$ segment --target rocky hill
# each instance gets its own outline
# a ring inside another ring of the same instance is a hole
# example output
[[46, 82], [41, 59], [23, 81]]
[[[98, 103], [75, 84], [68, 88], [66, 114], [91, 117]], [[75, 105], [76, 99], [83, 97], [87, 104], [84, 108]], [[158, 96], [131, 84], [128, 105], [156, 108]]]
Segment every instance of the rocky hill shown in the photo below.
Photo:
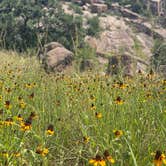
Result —
[[[88, 19], [98, 15], [100, 22], [101, 31], [98, 37], [86, 36], [85, 40], [91, 47], [95, 49], [101, 63], [107, 63], [107, 57], [114, 55], [129, 55], [137, 61], [137, 70], [141, 70], [145, 71], [149, 63], [149, 61], [152, 55], [152, 50], [154, 43], [156, 39], [160, 39], [166, 42], [166, 29], [163, 28], [156, 24], [154, 25], [144, 17], [125, 8], [116, 3], [117, 4], [113, 4], [109, 10], [104, 1], [99, 1], [86, 1], [83, 6], [80, 1], [73, 1], [78, 5], [81, 10], [80, 14], [76, 13], [71, 7], [71, 2], [63, 2], [63, 8], [66, 13], [73, 15], [82, 15], [84, 22], [84, 26], [85, 30], [88, 27], [87, 22]], [[101, 59], [101, 57], [106, 59]]]

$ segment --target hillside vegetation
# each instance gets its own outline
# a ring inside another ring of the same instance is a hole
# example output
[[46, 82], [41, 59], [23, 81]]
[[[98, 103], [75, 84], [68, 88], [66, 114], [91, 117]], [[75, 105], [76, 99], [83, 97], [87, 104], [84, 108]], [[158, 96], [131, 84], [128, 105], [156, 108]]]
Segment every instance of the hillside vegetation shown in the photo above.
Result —
[[[95, 166], [98, 165], [104, 166], [105, 163], [117, 166], [152, 166], [154, 162], [156, 166], [160, 162], [164, 162], [164, 155], [159, 152], [164, 152], [166, 143], [166, 92], [166, 81], [158, 77], [152, 72], [147, 76], [140, 74], [131, 79], [127, 78], [102, 76], [96, 73], [87, 73], [83, 75], [65, 75], [61, 74], [55, 75], [48, 75], [43, 72], [35, 58], [21, 57], [12, 52], [1, 52], [0, 53], [1, 64], [0, 69], [0, 135], [1, 139], [0, 144], [0, 161], [1, 165], [19, 165], [36, 166], [40, 165], [67, 166], [87, 166], [91, 164]], [[103, 159], [103, 152], [105, 157]]]

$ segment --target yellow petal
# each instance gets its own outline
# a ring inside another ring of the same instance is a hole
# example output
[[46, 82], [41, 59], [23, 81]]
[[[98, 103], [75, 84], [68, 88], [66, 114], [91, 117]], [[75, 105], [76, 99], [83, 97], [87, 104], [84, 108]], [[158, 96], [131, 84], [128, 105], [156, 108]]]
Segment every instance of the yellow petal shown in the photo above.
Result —
[[101, 161], [100, 162], [100, 166], [106, 166], [106, 162], [103, 160]]
[[161, 160], [164, 162], [162, 163], [166, 165], [166, 159]]
[[94, 159], [90, 159], [89, 162], [89, 164], [94, 164], [95, 162], [95, 160]]

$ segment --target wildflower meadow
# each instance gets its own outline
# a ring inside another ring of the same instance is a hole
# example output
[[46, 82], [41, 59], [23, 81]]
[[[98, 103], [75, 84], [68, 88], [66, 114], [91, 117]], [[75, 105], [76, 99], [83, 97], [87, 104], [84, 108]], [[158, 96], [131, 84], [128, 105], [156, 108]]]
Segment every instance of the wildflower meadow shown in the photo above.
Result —
[[28, 57], [20, 56], [12, 52], [5, 52], [1, 51], [0, 54], [0, 146], [0, 165], [5, 166], [97, 166], [107, 166], [111, 165], [118, 166], [163, 166], [166, 162], [166, 80], [154, 73], [147, 74], [139, 73], [133, 78], [125, 78], [118, 76], [113, 77], [92, 72], [65, 74], [46, 74], [35, 57]]

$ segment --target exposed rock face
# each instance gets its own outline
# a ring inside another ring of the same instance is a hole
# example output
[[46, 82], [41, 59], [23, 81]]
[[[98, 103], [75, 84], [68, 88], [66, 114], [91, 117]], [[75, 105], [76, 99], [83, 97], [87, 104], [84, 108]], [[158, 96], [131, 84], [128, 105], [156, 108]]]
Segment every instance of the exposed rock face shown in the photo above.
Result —
[[85, 0], [86, 3], [88, 3], [92, 4], [97, 3], [101, 4], [105, 3], [104, 0]]
[[68, 50], [59, 43], [55, 42], [52, 42], [44, 46], [44, 50], [40, 57], [42, 57], [42, 63], [44, 67], [44, 69], [48, 72], [62, 72], [70, 66], [71, 66], [73, 57], [73, 53], [72, 52]]
[[123, 19], [120, 19], [120, 20], [115, 17], [111, 16], [106, 16], [108, 17], [101, 17], [100, 20], [100, 24], [103, 30], [100, 35], [98, 39], [97, 39], [93, 37], [86, 37], [85, 41], [87, 41], [90, 46], [94, 48], [96, 48], [96, 52], [99, 54], [105, 53], [108, 54], [113, 52], [118, 54], [120, 49], [123, 51], [132, 52], [134, 44], [133, 35], [131, 30], [125, 23]]
[[[85, 42], [87, 42], [90, 46], [96, 50], [97, 57], [105, 66], [108, 61], [107, 57], [111, 56], [118, 55], [118, 57], [125, 55], [129, 55], [136, 61], [136, 65], [132, 64], [134, 63], [129, 60], [131, 59], [127, 59], [128, 63], [123, 66], [121, 62], [124, 60], [119, 59], [118, 65], [119, 64], [124, 67], [124, 69], [130, 76], [134, 74], [130, 72], [133, 67], [134, 66], [134, 70], [139, 71], [146, 72], [147, 66], [150, 64], [150, 60], [152, 55], [152, 49], [154, 44], [155, 38], [160, 38], [166, 41], [166, 29], [163, 28], [157, 25], [152, 25], [150, 21], [149, 23], [146, 18], [126, 8], [121, 6], [117, 3], [113, 3], [111, 8], [108, 10], [116, 15], [107, 15], [103, 17], [99, 16], [100, 21], [100, 25], [102, 29], [101, 33], [100, 33], [98, 38], [87, 36], [85, 38]], [[84, 6], [82, 6], [83, 10], [83, 26], [85, 29], [89, 27], [87, 23], [88, 18], [92, 18], [99, 13], [104, 12], [101, 10], [107, 10], [106, 8], [102, 9], [101, 5], [105, 5], [105, 1], [101, 0], [84, 0]], [[92, 13], [91, 10], [93, 6], [95, 6], [94, 11], [96, 13]], [[70, 14], [76, 15], [76, 13], [72, 13]], [[66, 2], [66, 9], [68, 5]], [[109, 63], [112, 64], [111, 59]], [[115, 72], [116, 74], [116, 69]]]
[[93, 3], [91, 6], [91, 11], [94, 13], [99, 13], [106, 12], [108, 9], [107, 5], [105, 4]]
[[[150, 36], [146, 34], [141, 32], [135, 33], [132, 30], [129, 25], [127, 25], [125, 21], [122, 17], [118, 18], [114, 16], [108, 16], [106, 17], [100, 17], [100, 24], [103, 30], [100, 34], [99, 38], [97, 38], [89, 36], [86, 37], [85, 40], [90, 46], [96, 50], [96, 54], [99, 56], [103, 56], [104, 57], [110, 55], [125, 55], [129, 55], [133, 57], [137, 63], [135, 67], [136, 71], [141, 70], [145, 72], [150, 59], [152, 55], [151, 51], [154, 43], [154, 39]], [[130, 71], [131, 71], [129, 68], [133, 68], [134, 67], [128, 65], [128, 72], [126, 73], [130, 73], [129, 75], [133, 75], [133, 74], [129, 72]], [[139, 49], [138, 47], [139, 44]]]
[[147, 22], [146, 18], [145, 18], [134, 12], [132, 12], [132, 11], [121, 6], [117, 3], [113, 3], [111, 7], [111, 10], [115, 11], [115, 12], [120, 14], [125, 18], [127, 18], [124, 20], [130, 24], [134, 25], [137, 30], [155, 38], [160, 38], [164, 40], [166, 40], [166, 30], [164, 28], [160, 27], [154, 27], [148, 22]]

